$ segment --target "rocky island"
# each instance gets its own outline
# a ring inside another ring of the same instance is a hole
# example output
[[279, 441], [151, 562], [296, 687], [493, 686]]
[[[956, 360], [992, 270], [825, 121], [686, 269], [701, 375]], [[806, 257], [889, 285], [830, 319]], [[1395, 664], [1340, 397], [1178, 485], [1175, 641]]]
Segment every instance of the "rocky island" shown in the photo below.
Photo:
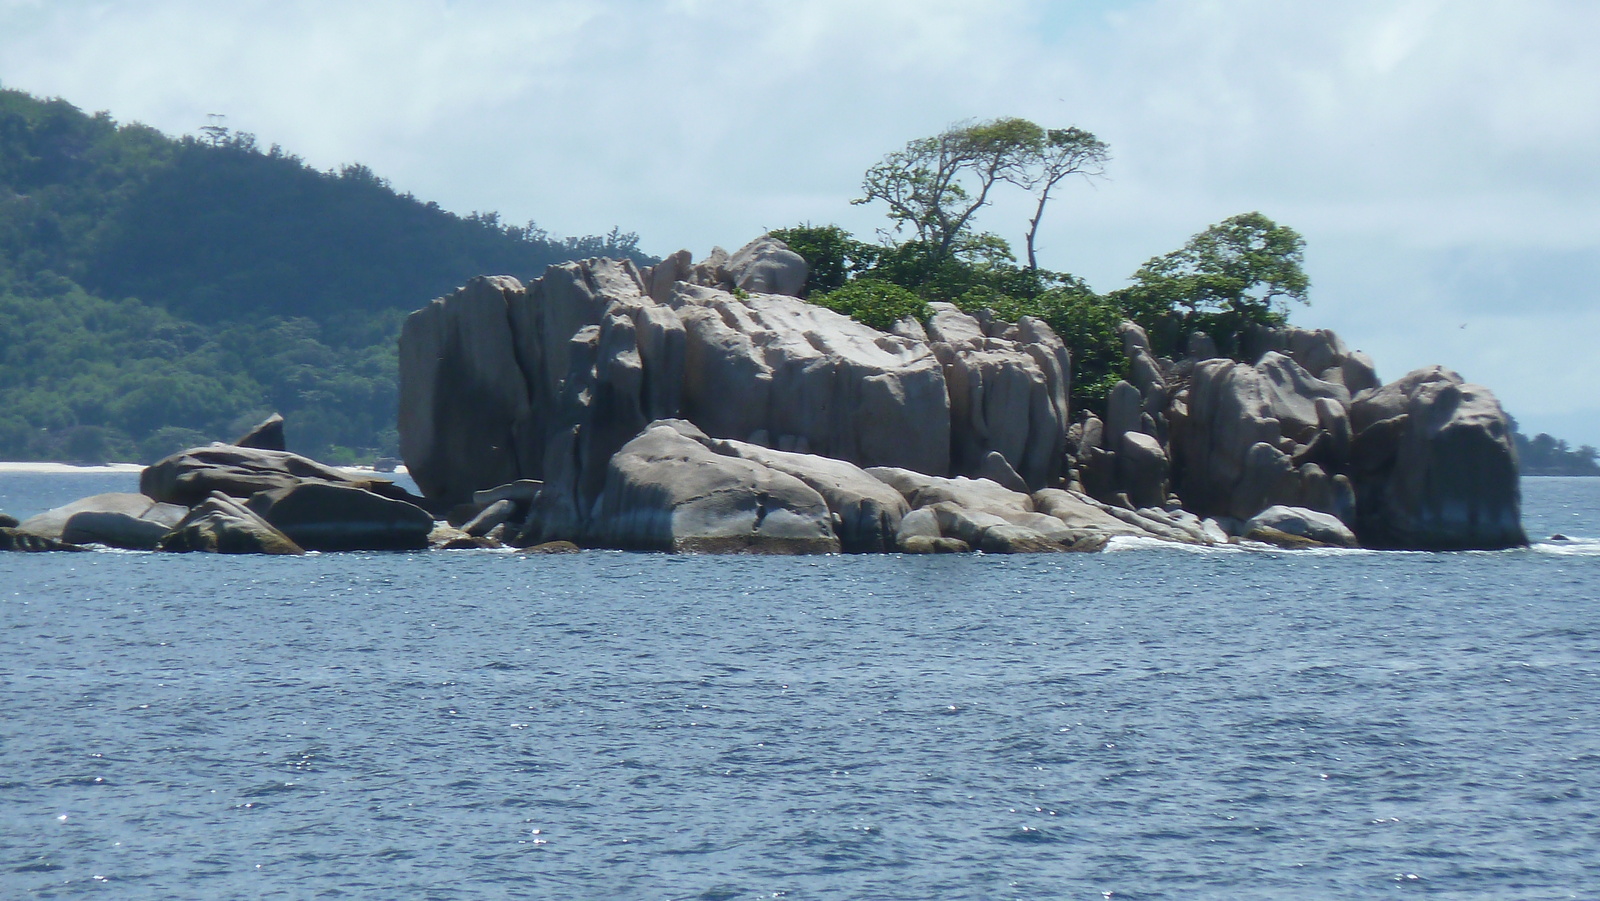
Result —
[[1026, 315], [1013, 322], [935, 302], [925, 320], [907, 316], [884, 332], [800, 298], [807, 262], [780, 241], [764, 235], [731, 255], [719, 250], [698, 263], [682, 251], [651, 267], [603, 258], [556, 265], [529, 285], [509, 277], [480, 277], [409, 316], [400, 339], [400, 452], [423, 497], [410, 496], [387, 479], [352, 475], [284, 451], [279, 420], [232, 444], [190, 449], [146, 469], [139, 494], [93, 497], [5, 529], [0, 544], [21, 550], [96, 544], [159, 549], [266, 552], [444, 547], [603, 548], [682, 552], [822, 553], [1095, 550], [1121, 535], [1200, 545], [1254, 539], [1284, 546], [1351, 546], [1436, 550], [1508, 548], [1525, 544], [1510, 424], [1491, 392], [1437, 366], [1381, 384], [1372, 361], [1327, 331], [1255, 326], [1235, 359], [1219, 356], [1206, 335], [1194, 333], [1181, 360], [1156, 356], [1142, 328], [1128, 321], [1119, 330], [1130, 371], [1110, 392], [1103, 416], [1069, 409], [1072, 350], [1043, 322]]

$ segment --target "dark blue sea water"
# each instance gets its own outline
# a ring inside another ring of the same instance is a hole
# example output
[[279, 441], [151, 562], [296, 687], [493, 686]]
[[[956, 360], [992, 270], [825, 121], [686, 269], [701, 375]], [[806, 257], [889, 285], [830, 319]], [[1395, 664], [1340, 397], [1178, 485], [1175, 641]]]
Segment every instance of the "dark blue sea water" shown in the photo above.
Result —
[[[477, 552], [323, 555], [292, 559], [130, 553], [0, 556], [0, 897], [209, 898], [893, 899], [1600, 898], [1600, 537], [1600, 480], [1531, 479], [1524, 483], [1530, 532], [1588, 539], [1502, 553], [1244, 552], [1133, 546], [1097, 555], [771, 558], [675, 557], [598, 552], [556, 557]], [[104, 487], [40, 487], [36, 477], [0, 473], [0, 507], [22, 514]]]

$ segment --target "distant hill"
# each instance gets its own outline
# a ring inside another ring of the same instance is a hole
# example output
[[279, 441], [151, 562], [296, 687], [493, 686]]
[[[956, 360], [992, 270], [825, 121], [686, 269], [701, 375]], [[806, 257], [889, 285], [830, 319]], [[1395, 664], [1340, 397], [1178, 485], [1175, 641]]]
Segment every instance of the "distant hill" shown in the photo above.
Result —
[[274, 409], [286, 415], [291, 448], [328, 460], [353, 462], [396, 452], [396, 338], [403, 315], [480, 273], [503, 273], [531, 279], [555, 262], [600, 255], [647, 261], [632, 233], [557, 239], [536, 226], [505, 226], [494, 213], [459, 216], [395, 190], [363, 164], [320, 172], [275, 145], [263, 151], [251, 135], [212, 127], [201, 137], [172, 138], [141, 124], [119, 124], [106, 112], [87, 115], [68, 102], [0, 88], [0, 459], [93, 461], [153, 459], [194, 443], [231, 437]]

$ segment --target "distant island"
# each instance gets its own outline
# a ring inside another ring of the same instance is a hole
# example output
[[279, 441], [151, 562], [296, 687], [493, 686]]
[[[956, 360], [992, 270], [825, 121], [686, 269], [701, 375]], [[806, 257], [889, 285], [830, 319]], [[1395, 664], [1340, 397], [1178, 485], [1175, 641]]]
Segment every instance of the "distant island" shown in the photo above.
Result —
[[1545, 433], [1539, 433], [1530, 439], [1519, 430], [1513, 420], [1513, 435], [1518, 452], [1521, 474], [1533, 476], [1600, 476], [1600, 451], [1588, 444], [1572, 449], [1566, 441], [1555, 438]]

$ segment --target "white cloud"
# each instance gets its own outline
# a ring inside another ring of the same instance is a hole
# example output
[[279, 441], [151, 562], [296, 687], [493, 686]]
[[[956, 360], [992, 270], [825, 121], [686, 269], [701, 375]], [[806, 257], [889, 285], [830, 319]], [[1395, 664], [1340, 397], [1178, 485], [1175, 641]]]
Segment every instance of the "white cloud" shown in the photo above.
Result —
[[[136, 4], [0, 0], [0, 80], [172, 131], [193, 131], [211, 111], [324, 167], [361, 160], [402, 188], [461, 211], [493, 209], [570, 234], [635, 228], [655, 252], [742, 242], [763, 227], [831, 220], [870, 234], [880, 213], [848, 205], [864, 169], [888, 150], [961, 119], [1013, 115], [1089, 128], [1112, 145], [1111, 180], [1063, 193], [1043, 234], [1043, 261], [1109, 289], [1145, 259], [1230, 214], [1257, 208], [1307, 235], [1315, 305], [1296, 320], [1335, 328], [1376, 355], [1385, 374], [1439, 360], [1492, 387], [1529, 428], [1560, 420], [1572, 440], [1600, 444], [1600, 377], [1580, 336], [1590, 332], [1600, 238], [1600, 56], [1589, 46], [1600, 31], [1600, 5], [1580, 0], [1380, 0], [1293, 4], [1262, 0], [1168, 0], [1065, 2], [638, 0], [339, 3], [161, 0]], [[1002, 204], [984, 214], [983, 225], [1020, 239], [1021, 206]]]

